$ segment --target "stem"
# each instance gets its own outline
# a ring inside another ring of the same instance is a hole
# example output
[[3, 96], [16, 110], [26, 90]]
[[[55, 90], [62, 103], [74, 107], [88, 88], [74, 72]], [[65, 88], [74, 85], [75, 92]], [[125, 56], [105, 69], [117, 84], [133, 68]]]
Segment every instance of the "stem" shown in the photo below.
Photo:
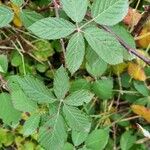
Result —
[[[59, 18], [59, 10], [60, 6], [58, 4], [56, 0], [53, 0], [54, 8], [56, 17]], [[65, 53], [66, 53], [64, 41], [61, 37], [60, 42], [62, 49], [64, 57], [65, 59]], [[66, 69], [66, 64], [64, 64], [65, 66]]]

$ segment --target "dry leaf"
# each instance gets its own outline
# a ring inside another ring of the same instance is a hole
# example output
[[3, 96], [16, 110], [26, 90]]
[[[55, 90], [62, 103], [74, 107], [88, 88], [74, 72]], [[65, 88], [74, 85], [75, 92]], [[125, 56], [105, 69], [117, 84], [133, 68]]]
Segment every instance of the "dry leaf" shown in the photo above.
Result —
[[132, 105], [131, 108], [134, 113], [140, 116], [146, 120], [146, 121], [150, 123], [150, 109], [140, 105]]
[[144, 71], [142, 67], [139, 65], [135, 63], [129, 63], [128, 69], [128, 73], [133, 79], [141, 81], [145, 81], [146, 80], [146, 76]]
[[137, 40], [137, 45], [141, 48], [147, 48], [149, 46], [150, 42], [150, 21], [148, 21], [144, 26], [139, 35], [139, 36], [137, 37], [141, 39]]
[[17, 27], [22, 27], [22, 22], [19, 16], [20, 11], [21, 11], [19, 6], [16, 5], [12, 3], [10, 3], [11, 6], [14, 12], [13, 24]]
[[128, 13], [124, 19], [123, 22], [130, 27], [135, 26], [137, 24], [141, 17], [141, 14], [136, 10], [132, 8], [129, 8]]

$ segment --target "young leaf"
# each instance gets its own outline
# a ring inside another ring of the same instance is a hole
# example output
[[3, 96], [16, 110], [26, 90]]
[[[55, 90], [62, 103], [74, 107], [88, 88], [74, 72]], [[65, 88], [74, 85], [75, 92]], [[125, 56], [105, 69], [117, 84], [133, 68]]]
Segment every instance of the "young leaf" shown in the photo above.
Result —
[[69, 91], [69, 78], [65, 69], [62, 65], [56, 72], [54, 79], [54, 92], [58, 99], [63, 99], [68, 91]]
[[23, 132], [24, 136], [28, 136], [33, 134], [39, 126], [40, 120], [40, 115], [38, 114], [34, 114], [30, 116], [26, 121], [23, 127]]
[[35, 78], [31, 76], [26, 76], [22, 78], [18, 77], [20, 78], [17, 78], [17, 82], [18, 82], [21, 88], [24, 92], [30, 99], [40, 103], [52, 103], [56, 100], [52, 93], [50, 93], [50, 92], [42, 82]]
[[72, 74], [76, 71], [78, 70], [82, 63], [84, 58], [85, 50], [85, 46], [84, 39], [81, 33], [79, 32], [75, 34], [74, 34], [70, 40], [69, 41], [66, 51], [66, 63], [67, 67], [71, 73]]
[[71, 128], [76, 131], [78, 131], [89, 132], [91, 125], [90, 121], [89, 123], [89, 118], [80, 110], [78, 108], [66, 105], [64, 105], [63, 108], [63, 112], [65, 116], [67, 122], [70, 127]]
[[94, 95], [89, 92], [90, 91], [85, 90], [82, 90], [74, 92], [67, 97], [64, 102], [69, 105], [76, 106], [80, 106], [84, 104], [82, 103], [88, 103], [92, 100], [93, 96]]
[[87, 0], [61, 0], [63, 8], [63, 9], [70, 18], [75, 22], [81, 22], [83, 19], [85, 15], [87, 10], [88, 2]]
[[29, 10], [25, 9], [26, 10], [22, 10], [19, 15], [22, 22], [25, 27], [27, 28], [37, 21], [44, 18], [43, 17], [41, 14], [40, 14], [34, 11]]
[[113, 36], [106, 32], [101, 29], [94, 27], [90, 27], [86, 29], [85, 28], [84, 35], [89, 44], [92, 48], [97, 54], [100, 57], [106, 62], [113, 65], [123, 62], [123, 50], [121, 46], [118, 42]]
[[92, 88], [93, 92], [101, 99], [106, 100], [111, 98], [112, 96], [113, 85], [113, 81], [110, 79], [101, 79], [103, 80], [98, 80], [93, 83]]
[[7, 72], [8, 67], [8, 63], [7, 56], [5, 55], [0, 55], [0, 72], [5, 73]]
[[39, 135], [39, 141], [42, 146], [46, 149], [49, 150], [51, 148], [53, 150], [62, 150], [62, 146], [63, 147], [65, 142], [67, 139], [66, 129], [65, 126], [64, 122], [63, 117], [59, 115], [60, 116], [55, 115], [55, 116], [47, 121], [45, 125], [40, 128]]
[[88, 132], [78, 131], [72, 130], [72, 135], [71, 133], [72, 139], [72, 140], [75, 146], [79, 146], [81, 144], [85, 141], [88, 135]]
[[76, 28], [75, 27], [72, 23], [64, 19], [60, 18], [61, 19], [50, 17], [46, 18], [45, 18], [38, 21], [34, 23], [29, 27], [27, 28], [30, 30], [37, 36], [41, 38], [50, 40], [51, 39], [57, 39], [62, 38], [67, 36], [73, 32], [74, 32]]
[[120, 142], [121, 150], [128, 150], [133, 146], [135, 141], [136, 141], [136, 137], [132, 135], [130, 131], [127, 131], [122, 134]]
[[99, 129], [92, 131], [92, 133], [90, 133], [85, 142], [85, 143], [87, 147], [88, 148], [92, 150], [103, 150], [108, 142], [109, 136], [109, 131], [105, 129]]
[[91, 49], [91, 48], [90, 46], [87, 50], [86, 55], [86, 62], [87, 60], [86, 65], [86, 69], [91, 75], [95, 77], [99, 77], [106, 71], [107, 67], [107, 63], [102, 60], [101, 57], [98, 56], [96, 52]]
[[14, 15], [13, 11], [9, 8], [5, 6], [2, 6], [1, 4], [0, 9], [0, 28], [7, 26], [12, 20]]
[[11, 125], [13, 123], [18, 123], [18, 122], [21, 117], [21, 113], [13, 107], [13, 104], [12, 104], [10, 95], [6, 93], [1, 93], [0, 96], [0, 107], [1, 105], [0, 113], [0, 117], [3, 121], [5, 124]]
[[110, 0], [112, 1], [108, 0], [95, 0], [92, 7], [92, 16], [95, 21], [100, 24], [106, 25], [110, 25], [108, 26], [114, 25], [121, 21], [124, 18], [128, 11], [128, 0]]
[[26, 96], [22, 90], [15, 90], [17, 91], [12, 91], [11, 96], [12, 102], [14, 106], [14, 108], [20, 111], [27, 112], [32, 112], [36, 110], [37, 108], [37, 103], [31, 100]]

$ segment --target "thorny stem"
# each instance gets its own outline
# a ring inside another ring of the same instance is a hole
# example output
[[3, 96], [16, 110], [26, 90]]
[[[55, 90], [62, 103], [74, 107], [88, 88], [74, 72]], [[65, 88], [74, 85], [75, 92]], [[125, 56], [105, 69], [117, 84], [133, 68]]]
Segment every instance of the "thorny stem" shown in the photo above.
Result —
[[150, 59], [140, 54], [136, 49], [132, 48], [121, 38], [112, 31], [109, 27], [104, 25], [100, 25], [103, 29], [113, 35], [120, 43], [129, 53], [131, 53], [139, 58], [149, 65], [150, 65]]

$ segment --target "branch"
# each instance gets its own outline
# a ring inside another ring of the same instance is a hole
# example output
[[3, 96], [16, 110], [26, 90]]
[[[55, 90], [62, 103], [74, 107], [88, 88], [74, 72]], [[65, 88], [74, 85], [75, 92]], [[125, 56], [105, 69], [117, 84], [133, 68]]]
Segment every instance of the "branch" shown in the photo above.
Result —
[[136, 49], [132, 48], [122, 39], [112, 31], [109, 27], [104, 25], [100, 25], [101, 27], [102, 28], [106, 31], [113, 35], [120, 43], [128, 52], [133, 54], [142, 60], [149, 65], [150, 65], [150, 59], [140, 54]]
[[132, 30], [132, 35], [135, 36], [139, 35], [140, 31], [142, 30], [143, 26], [150, 16], [150, 6], [146, 6], [148, 7], [145, 7], [145, 11], [141, 18], [137, 24], [134, 28], [133, 32]]

